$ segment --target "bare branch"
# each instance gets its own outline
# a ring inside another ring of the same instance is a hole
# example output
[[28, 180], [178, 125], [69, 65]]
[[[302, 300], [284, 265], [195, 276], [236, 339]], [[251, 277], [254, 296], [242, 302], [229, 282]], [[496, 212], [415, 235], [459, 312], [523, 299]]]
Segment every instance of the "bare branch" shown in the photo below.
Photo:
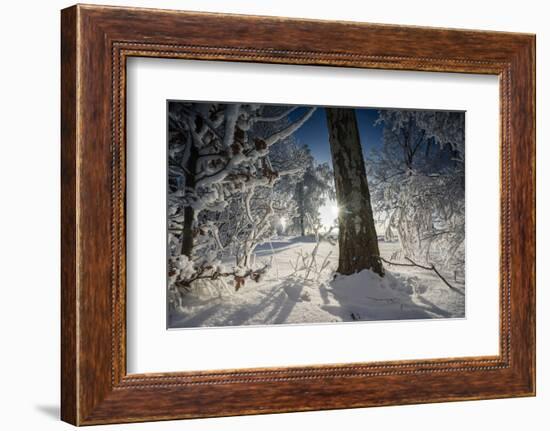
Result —
[[[222, 277], [231, 277], [239, 278], [242, 284], [244, 279], [249, 278], [257, 282], [262, 274], [266, 272], [270, 265], [265, 265], [261, 268], [257, 269], [249, 269], [244, 274], [240, 274], [238, 271], [220, 272], [214, 271], [207, 273], [213, 269], [211, 266], [206, 266], [198, 270], [192, 278], [179, 280], [175, 284], [179, 287], [189, 290], [191, 283], [203, 279], [216, 280]], [[236, 290], [241, 286], [237, 285]]]
[[428, 266], [422, 265], [415, 262], [408, 257], [404, 258], [411, 263], [402, 263], [390, 261], [380, 256], [377, 256], [380, 260], [388, 264], [396, 266], [411, 267], [417, 267], [426, 270], [432, 271], [452, 290], [463, 296], [465, 296], [464, 292], [451, 285], [441, 274], [435, 267], [434, 265]]

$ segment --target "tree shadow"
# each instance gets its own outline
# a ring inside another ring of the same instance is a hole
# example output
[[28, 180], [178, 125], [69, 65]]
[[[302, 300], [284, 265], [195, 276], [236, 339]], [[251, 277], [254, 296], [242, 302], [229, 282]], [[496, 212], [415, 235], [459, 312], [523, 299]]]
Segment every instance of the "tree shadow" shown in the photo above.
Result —
[[[415, 298], [426, 306], [426, 310], [435, 314], [439, 314], [441, 318], [448, 318], [453, 317], [452, 313], [439, 307], [432, 302], [423, 297], [419, 295]], [[425, 307], [420, 307], [423, 308]]]
[[170, 327], [175, 328], [181, 328], [202, 326], [207, 319], [216, 313], [221, 304], [215, 304], [207, 308], [202, 310], [198, 313], [192, 316], [187, 316], [180, 314], [176, 313], [175, 315], [170, 314]]
[[[286, 298], [286, 294], [282, 290], [276, 289], [269, 294], [265, 296], [262, 300], [253, 306], [249, 313], [244, 314], [242, 308], [238, 308], [230, 315], [225, 318], [225, 322], [223, 326], [230, 326], [249, 325], [252, 323], [245, 323], [249, 320], [263, 311], [273, 303], [273, 308], [263, 321], [266, 322], [279, 310]], [[250, 304], [246, 304], [247, 307], [250, 307]]]
[[286, 293], [281, 291], [277, 296], [277, 301], [273, 301], [274, 303], [273, 307], [271, 309], [268, 314], [267, 314], [263, 320], [263, 324], [269, 324], [273, 323], [272, 318], [273, 320], [275, 315], [276, 317], [284, 305], [286, 301], [288, 301], [286, 294]]
[[312, 243], [317, 242], [313, 236], [305, 236], [303, 237], [297, 237], [291, 238], [287, 241], [277, 241], [267, 242], [260, 244], [254, 249], [254, 253], [259, 257], [271, 256], [274, 252], [278, 254], [284, 251], [295, 247], [299, 243]]
[[[342, 295], [338, 287], [330, 290], [335, 303], [321, 305], [322, 309], [347, 322], [355, 321], [418, 320], [453, 317], [452, 313], [437, 306], [428, 300], [419, 295], [412, 296], [412, 292], [408, 294], [401, 290], [395, 292], [395, 296], [378, 298], [367, 296], [367, 293], [353, 296]], [[328, 292], [325, 293], [328, 299]]]
[[436, 305], [431, 301], [427, 299], [422, 296], [418, 295], [416, 299], [426, 306], [427, 310], [435, 314], [439, 314], [441, 317], [445, 318], [454, 317], [452, 312], [451, 314], [451, 312], [439, 307]]
[[274, 319], [274, 323], [285, 323], [288, 317], [298, 302], [301, 301], [301, 296], [304, 288], [304, 284], [291, 280], [287, 280], [281, 286], [284, 291], [286, 295], [286, 299], [283, 302], [279, 312]]
[[245, 322], [250, 320], [269, 307], [272, 307], [262, 320], [262, 324], [277, 324], [286, 323], [286, 320], [294, 308], [300, 297], [304, 286], [292, 280], [285, 280], [282, 284], [272, 291], [272, 293], [266, 297], [252, 308], [249, 313], [243, 315], [242, 310], [238, 309], [230, 316], [226, 319], [231, 326], [248, 325]]

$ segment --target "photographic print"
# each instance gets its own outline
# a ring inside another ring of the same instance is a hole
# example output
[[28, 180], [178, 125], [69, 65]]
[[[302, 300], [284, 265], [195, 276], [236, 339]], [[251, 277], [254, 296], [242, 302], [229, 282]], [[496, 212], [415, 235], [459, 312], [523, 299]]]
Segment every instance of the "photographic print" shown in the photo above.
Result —
[[465, 318], [465, 113], [457, 111], [335, 107], [215, 102], [167, 101], [168, 152], [167, 201], [167, 328], [218, 327], [248, 325], [300, 324], [391, 320]]

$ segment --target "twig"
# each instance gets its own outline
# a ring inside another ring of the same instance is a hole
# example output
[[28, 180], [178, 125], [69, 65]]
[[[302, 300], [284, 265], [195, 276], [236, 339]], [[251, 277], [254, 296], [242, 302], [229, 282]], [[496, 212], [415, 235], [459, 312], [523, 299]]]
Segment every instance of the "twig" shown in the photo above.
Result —
[[411, 263], [400, 263], [387, 260], [380, 256], [378, 256], [379, 259], [388, 264], [396, 266], [413, 267], [417, 267], [426, 270], [432, 271], [452, 290], [458, 293], [463, 296], [465, 296], [464, 292], [453, 286], [447, 281], [435, 267], [434, 265], [428, 266], [422, 265], [415, 262], [408, 257], [404, 258]]
[[323, 261], [321, 265], [321, 269], [319, 271], [317, 276], [316, 281], [320, 281], [319, 280], [324, 269], [328, 266], [329, 262], [329, 257], [330, 257], [332, 253], [332, 249], [327, 255]]
[[175, 284], [177, 287], [181, 287], [189, 291], [190, 284], [198, 280], [217, 280], [223, 277], [232, 277], [230, 276], [241, 278], [241, 279], [250, 278], [254, 280], [266, 271], [269, 267], [269, 265], [265, 265], [261, 268], [257, 269], [249, 269], [242, 275], [238, 275], [238, 271], [224, 272], [220, 272], [214, 271], [209, 274], [205, 274], [213, 268], [209, 265], [199, 269], [191, 278], [178, 280]]

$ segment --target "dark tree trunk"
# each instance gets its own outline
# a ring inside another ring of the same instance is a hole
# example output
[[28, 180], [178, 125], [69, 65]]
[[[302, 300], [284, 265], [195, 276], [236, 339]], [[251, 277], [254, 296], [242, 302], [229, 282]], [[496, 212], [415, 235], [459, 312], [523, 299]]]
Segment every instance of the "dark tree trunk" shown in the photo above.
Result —
[[339, 261], [338, 272], [342, 274], [351, 274], [365, 269], [369, 269], [383, 276], [384, 270], [379, 255], [378, 241], [372, 211], [363, 155], [354, 109], [332, 108], [326, 108], [326, 112], [335, 179], [336, 195], [339, 208]]
[[193, 234], [193, 229], [194, 209], [189, 206], [184, 208], [184, 218], [182, 238], [182, 247], [181, 254], [186, 256], [191, 259], [191, 255], [193, 248], [194, 243]]

